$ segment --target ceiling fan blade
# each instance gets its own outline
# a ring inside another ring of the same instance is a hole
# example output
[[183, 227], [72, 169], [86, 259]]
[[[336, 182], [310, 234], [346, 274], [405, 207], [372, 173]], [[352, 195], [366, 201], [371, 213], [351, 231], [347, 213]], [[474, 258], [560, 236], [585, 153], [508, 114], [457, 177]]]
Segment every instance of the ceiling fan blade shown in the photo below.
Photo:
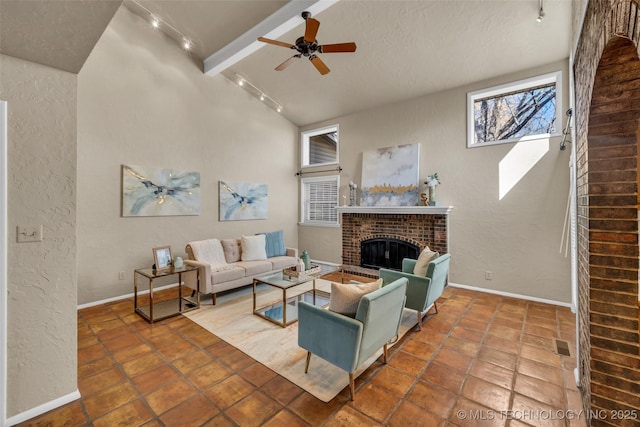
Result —
[[276, 71], [281, 71], [285, 69], [286, 68], [297, 59], [300, 58], [300, 55], [294, 55], [275, 68]]
[[320, 52], [323, 53], [351, 52], [355, 52], [357, 47], [353, 41], [348, 43], [344, 43], [332, 44], [324, 45], [320, 46]]
[[329, 74], [330, 70], [326, 65], [320, 58], [315, 55], [311, 55], [309, 59], [315, 67], [320, 73], [320, 74], [324, 75]]
[[258, 40], [259, 41], [275, 45], [294, 49], [296, 47], [295, 46], [289, 43], [283, 42], [262, 37], [259, 37]]
[[320, 25], [320, 22], [312, 18], [306, 18], [306, 27], [305, 31], [304, 40], [310, 43], [315, 42], [317, 33]]

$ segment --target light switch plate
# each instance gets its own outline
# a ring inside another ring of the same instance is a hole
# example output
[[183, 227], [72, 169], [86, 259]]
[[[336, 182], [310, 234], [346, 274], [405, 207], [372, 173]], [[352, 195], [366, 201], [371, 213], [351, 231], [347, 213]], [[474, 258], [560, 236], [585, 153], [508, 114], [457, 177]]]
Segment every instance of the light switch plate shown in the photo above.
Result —
[[17, 226], [17, 240], [19, 243], [26, 242], [41, 242], [43, 238], [42, 235], [42, 225], [35, 226]]

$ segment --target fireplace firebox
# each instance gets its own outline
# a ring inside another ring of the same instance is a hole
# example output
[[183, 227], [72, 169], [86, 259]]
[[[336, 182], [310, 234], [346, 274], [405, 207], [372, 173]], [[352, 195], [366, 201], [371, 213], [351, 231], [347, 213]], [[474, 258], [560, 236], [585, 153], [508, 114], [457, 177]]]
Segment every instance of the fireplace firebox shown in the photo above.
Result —
[[417, 259], [420, 251], [419, 247], [409, 242], [393, 238], [375, 238], [361, 241], [361, 267], [378, 269], [384, 268], [401, 271], [402, 265], [402, 260], [405, 258]]

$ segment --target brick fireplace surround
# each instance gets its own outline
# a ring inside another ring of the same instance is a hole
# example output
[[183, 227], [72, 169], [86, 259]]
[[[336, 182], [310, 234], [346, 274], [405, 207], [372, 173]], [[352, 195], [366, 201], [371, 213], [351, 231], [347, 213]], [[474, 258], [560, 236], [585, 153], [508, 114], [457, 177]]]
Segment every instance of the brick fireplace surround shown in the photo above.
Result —
[[442, 253], [448, 253], [448, 215], [452, 207], [355, 207], [339, 207], [337, 211], [341, 214], [342, 226], [342, 252], [343, 264], [359, 266], [361, 257], [360, 248], [360, 243], [365, 240], [377, 238], [393, 238], [406, 241], [418, 246], [421, 250], [428, 245], [432, 250]]
[[[640, 42], [640, 5], [637, 1], [591, 0], [588, 4], [574, 62], [576, 101], [575, 107], [576, 131], [578, 216], [579, 376], [585, 409], [609, 414], [608, 419], [591, 419], [591, 426], [640, 426], [638, 411], [640, 407], [640, 352], [638, 292], [639, 251], [638, 210], [640, 203], [638, 184], [640, 175], [638, 142], [640, 135], [640, 61], [638, 53]], [[625, 419], [611, 416], [626, 410], [636, 415]]]

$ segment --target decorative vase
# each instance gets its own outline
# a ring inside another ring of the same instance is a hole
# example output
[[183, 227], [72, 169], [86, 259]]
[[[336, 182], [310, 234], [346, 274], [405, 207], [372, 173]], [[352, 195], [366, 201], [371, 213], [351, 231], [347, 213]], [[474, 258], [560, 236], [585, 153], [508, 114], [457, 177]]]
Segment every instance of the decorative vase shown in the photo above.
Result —
[[311, 268], [310, 257], [306, 250], [304, 250], [301, 255], [300, 258], [303, 262], [305, 267], [305, 270], [309, 270]]
[[434, 186], [429, 186], [428, 189], [429, 187], [428, 205], [431, 206], [437, 206], [438, 204], [438, 202], [436, 200], [436, 187]]
[[178, 256], [178, 257], [175, 258], [174, 263], [174, 268], [179, 269], [183, 267], [184, 263], [182, 258]]
[[306, 271], [305, 266], [305, 264], [303, 260], [301, 259], [298, 260], [297, 270], [301, 273], [305, 271]]

